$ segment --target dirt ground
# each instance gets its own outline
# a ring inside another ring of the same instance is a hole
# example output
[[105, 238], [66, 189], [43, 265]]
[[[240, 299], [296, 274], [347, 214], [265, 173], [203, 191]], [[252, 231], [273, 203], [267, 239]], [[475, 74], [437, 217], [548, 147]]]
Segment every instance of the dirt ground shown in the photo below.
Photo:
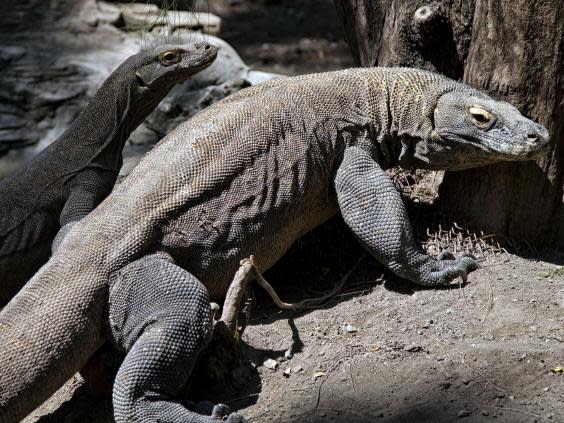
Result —
[[[537, 253], [535, 259], [498, 252], [483, 262], [483, 268], [471, 274], [467, 284], [438, 289], [422, 289], [392, 276], [370, 257], [363, 257], [340, 293], [322, 308], [304, 312], [279, 311], [259, 288], [251, 322], [242, 339], [247, 379], [234, 389], [203, 384], [192, 386], [192, 396], [225, 402], [255, 422], [297, 423], [302, 422], [449, 422], [458, 420], [470, 422], [564, 422], [564, 376], [556, 371], [564, 362], [564, 255], [552, 252]], [[217, 2], [214, 11], [224, 18], [224, 38], [238, 50], [246, 62], [255, 68], [289, 74], [341, 68], [352, 64], [330, 1], [317, 0], [309, 2], [285, 1], [282, 6], [269, 2], [233, 1]], [[266, 276], [284, 300], [295, 301], [329, 291], [362, 256], [362, 250], [338, 222], [333, 221], [298, 243]], [[95, 398], [83, 391], [81, 377], [76, 376], [24, 422], [112, 422], [109, 398]], [[276, 369], [269, 369], [263, 364], [268, 358], [276, 361]]]
[[[549, 257], [550, 261], [534, 260], [501, 254], [483, 263], [483, 268], [471, 274], [468, 285], [437, 289], [422, 289], [385, 273], [382, 281], [382, 268], [371, 258], [365, 257], [350, 277], [344, 290], [324, 308], [305, 312], [278, 311], [257, 288], [257, 303], [250, 325], [243, 336], [242, 347], [245, 351], [247, 380], [236, 390], [206, 385], [194, 386], [192, 395], [227, 403], [255, 422], [299, 423], [306, 422], [448, 422], [459, 419], [470, 422], [564, 422], [564, 377], [550, 370], [564, 365], [564, 273], [562, 256]], [[307, 239], [265, 276], [278, 288], [283, 299], [295, 301], [328, 289], [341, 278], [336, 260], [325, 264], [314, 234]], [[112, 422], [110, 399], [97, 399], [81, 392], [70, 400], [75, 389], [82, 384], [77, 376], [26, 422], [36, 421], [39, 414], [48, 413], [39, 422]], [[318, 277], [313, 278], [308, 270], [300, 271], [304, 248], [314, 248], [316, 253], [305, 253]], [[351, 243], [352, 252], [343, 251], [345, 261], [353, 267], [361, 251]], [[263, 365], [269, 359], [276, 360], [277, 368], [272, 370]], [[293, 274], [293, 283], [283, 284], [282, 280]], [[328, 252], [330, 256], [340, 247], [331, 245]]]

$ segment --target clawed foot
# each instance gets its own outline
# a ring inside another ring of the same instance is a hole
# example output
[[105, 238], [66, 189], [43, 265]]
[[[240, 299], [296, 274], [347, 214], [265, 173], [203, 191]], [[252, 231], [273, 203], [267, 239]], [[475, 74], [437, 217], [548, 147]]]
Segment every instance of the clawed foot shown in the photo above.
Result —
[[197, 404], [195, 411], [200, 414], [208, 415], [214, 420], [221, 421], [229, 423], [248, 423], [248, 420], [242, 416], [236, 413], [231, 412], [230, 407], [224, 404], [218, 404], [214, 405], [208, 401], [204, 401]]
[[435, 259], [433, 259], [424, 265], [420, 280], [416, 281], [419, 284], [425, 286], [435, 286], [448, 284], [459, 276], [465, 284], [467, 281], [467, 275], [481, 266], [473, 255], [469, 254], [464, 254], [457, 259], [450, 251], [444, 251]]

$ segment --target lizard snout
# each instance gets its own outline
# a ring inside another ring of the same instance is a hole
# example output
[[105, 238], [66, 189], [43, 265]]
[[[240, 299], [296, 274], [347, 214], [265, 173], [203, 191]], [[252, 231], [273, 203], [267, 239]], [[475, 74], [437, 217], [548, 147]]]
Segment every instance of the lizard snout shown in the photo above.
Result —
[[522, 132], [526, 143], [537, 150], [542, 149], [544, 150], [550, 143], [550, 138], [548, 130], [543, 126], [539, 124], [533, 123], [535, 124], [530, 124], [522, 126]]
[[543, 156], [546, 152], [551, 143], [550, 136], [548, 130], [543, 126], [536, 123], [533, 127], [529, 126], [524, 135], [525, 141], [528, 146], [531, 150], [528, 157], [534, 159]]

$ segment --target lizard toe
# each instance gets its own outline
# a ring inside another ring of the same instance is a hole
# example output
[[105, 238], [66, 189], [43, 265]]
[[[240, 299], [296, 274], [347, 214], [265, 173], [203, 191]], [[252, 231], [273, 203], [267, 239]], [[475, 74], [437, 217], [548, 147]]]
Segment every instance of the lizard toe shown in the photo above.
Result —
[[[433, 286], [446, 285], [460, 277], [465, 284], [467, 281], [467, 275], [473, 271], [479, 268], [479, 264], [473, 256], [467, 255], [458, 258], [448, 259], [434, 259], [429, 265], [418, 282], [420, 285], [427, 286]], [[448, 255], [444, 253], [443, 257], [448, 257]]]
[[467, 276], [468, 272], [464, 268], [456, 266], [449, 266], [449, 267], [436, 272], [433, 275], [436, 282], [434, 285], [446, 285], [454, 280], [459, 277], [461, 278], [463, 282], [467, 282]]
[[449, 260], [455, 260], [455, 256], [450, 251], [446, 250], [444, 250], [435, 258], [440, 261]]
[[248, 423], [248, 420], [242, 416], [236, 413], [233, 413], [229, 415], [225, 421], [229, 423]]
[[226, 417], [232, 414], [231, 411], [230, 407], [224, 404], [216, 404], [213, 408], [211, 415], [211, 417], [215, 419], [222, 420]]

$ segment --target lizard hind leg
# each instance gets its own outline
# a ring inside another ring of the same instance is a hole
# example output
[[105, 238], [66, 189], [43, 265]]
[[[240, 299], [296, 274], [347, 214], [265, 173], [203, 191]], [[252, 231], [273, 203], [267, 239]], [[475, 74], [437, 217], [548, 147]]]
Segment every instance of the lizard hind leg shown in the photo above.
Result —
[[116, 376], [113, 388], [113, 401], [115, 422], [176, 422], [209, 423], [224, 419], [232, 423], [246, 421], [240, 416], [230, 412], [224, 407], [216, 407], [211, 416], [194, 413], [183, 406], [179, 400], [181, 390], [188, 381], [201, 351], [209, 341], [212, 331], [212, 315], [207, 290], [194, 276], [176, 265], [166, 255], [152, 254], [131, 263], [112, 275], [110, 280], [109, 301], [109, 318], [112, 337], [117, 346], [125, 350], [127, 354]]

